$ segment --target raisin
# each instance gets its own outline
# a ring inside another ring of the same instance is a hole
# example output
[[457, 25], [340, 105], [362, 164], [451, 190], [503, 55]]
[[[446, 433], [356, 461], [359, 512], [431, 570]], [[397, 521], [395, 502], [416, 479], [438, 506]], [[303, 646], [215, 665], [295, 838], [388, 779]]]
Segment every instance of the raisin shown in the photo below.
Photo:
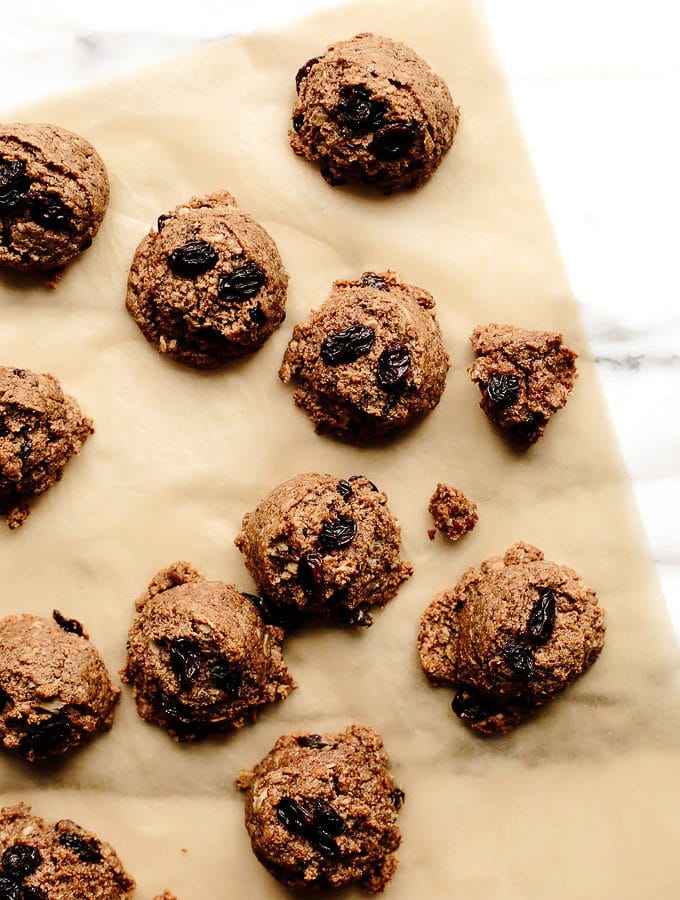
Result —
[[502, 651], [503, 658], [517, 676], [524, 679], [527, 679], [533, 676], [535, 666], [533, 652], [532, 648], [520, 640], [510, 639], [504, 645]]
[[160, 706], [167, 719], [167, 724], [176, 734], [180, 742], [203, 739], [211, 732], [208, 724], [195, 722], [188, 707], [184, 704], [161, 693], [159, 700]]
[[310, 599], [319, 601], [323, 600], [325, 580], [322, 557], [318, 552], [312, 551], [302, 555], [299, 561], [298, 570], [298, 579], [303, 591]]
[[545, 422], [545, 418], [542, 414], [529, 412], [525, 418], [519, 423], [512, 427], [512, 432], [521, 439], [527, 441], [532, 441], [535, 437], [536, 433]]
[[539, 588], [539, 598], [532, 608], [527, 625], [527, 635], [530, 641], [535, 644], [544, 644], [552, 637], [556, 615], [556, 601], [554, 591], [549, 588]]
[[189, 241], [168, 256], [168, 266], [174, 274], [183, 277], [193, 278], [214, 268], [218, 261], [218, 254], [210, 243], [202, 240], [195, 239]]
[[334, 860], [338, 858], [339, 854], [339, 848], [334, 838], [321, 828], [316, 828], [309, 836], [310, 843], [327, 859]]
[[400, 159], [408, 153], [415, 141], [418, 133], [417, 127], [413, 124], [402, 122], [396, 122], [382, 127], [375, 135], [370, 146], [372, 152], [380, 161], [391, 161]]
[[293, 128], [297, 134], [299, 133], [304, 123], [304, 116], [301, 114], [299, 114], [294, 116], [292, 120]]
[[58, 610], [54, 609], [53, 612], [53, 619], [63, 631], [83, 637], [84, 635], [84, 629], [82, 624], [76, 620], [67, 618]]
[[316, 798], [314, 802], [315, 810], [315, 818], [316, 826], [332, 836], [340, 836], [345, 830], [345, 822], [332, 806], [325, 800], [321, 798]]
[[77, 834], [72, 832], [62, 832], [59, 836], [59, 842], [62, 846], [71, 850], [76, 853], [81, 862], [94, 864], [101, 862], [102, 858], [100, 850], [100, 843], [94, 838], [84, 838]]
[[1, 686], [0, 689], [0, 713], [2, 712], [10, 701], [10, 697]]
[[320, 735], [316, 734], [309, 734], [307, 735], [298, 736], [296, 739], [297, 744], [301, 747], [311, 749], [321, 749], [330, 745], [323, 741]]
[[5, 875], [20, 881], [34, 873], [42, 862], [42, 856], [37, 848], [23, 842], [19, 842], [8, 848], [2, 855], [2, 870]]
[[352, 496], [353, 492], [352, 486], [349, 482], [345, 480], [340, 480], [337, 485], [336, 488], [338, 492], [343, 498], [348, 503]]
[[42, 888], [34, 886], [23, 886], [22, 900], [48, 900], [48, 895]]
[[360, 285], [367, 287], [371, 287], [381, 291], [389, 291], [389, 286], [386, 280], [377, 274], [372, 272], [367, 272], [362, 275]]
[[338, 516], [334, 521], [327, 520], [323, 522], [319, 538], [319, 545], [325, 550], [331, 551], [344, 548], [350, 545], [356, 536], [357, 530], [357, 525], [354, 519], [348, 516]]
[[181, 690], [189, 690], [195, 682], [198, 676], [202, 659], [202, 654], [198, 643], [188, 638], [175, 638], [170, 643], [169, 650], [171, 667], [178, 680]]
[[307, 76], [315, 64], [320, 61], [321, 57], [313, 57], [306, 62], [297, 72], [295, 78], [296, 89], [299, 94], [301, 83]]
[[233, 269], [231, 272], [219, 276], [217, 293], [220, 300], [227, 302], [242, 302], [257, 295], [266, 282], [266, 275], [263, 269], [255, 262], [249, 261]]
[[262, 619], [266, 624], [285, 629], [290, 629], [295, 627], [300, 624], [300, 614], [297, 607], [291, 607], [273, 604], [265, 595], [255, 595], [247, 593], [242, 593], [243, 596], [251, 601], [256, 607]]
[[62, 713], [57, 713], [41, 722], [20, 739], [18, 747], [19, 753], [25, 757], [31, 756], [37, 760], [43, 759], [53, 754], [64, 750], [72, 735], [72, 726]]
[[395, 343], [385, 347], [378, 360], [376, 374], [377, 382], [382, 389], [388, 392], [392, 392], [402, 387], [411, 367], [411, 358], [409, 350], [403, 344]]
[[259, 303], [256, 306], [252, 307], [247, 311], [250, 319], [256, 326], [261, 327], [267, 322], [267, 318]]
[[290, 797], [285, 795], [280, 801], [277, 807], [277, 817], [287, 830], [294, 834], [303, 834], [314, 826], [315, 820], [315, 811], [313, 806], [310, 802], [305, 800], [297, 801]]
[[337, 119], [341, 125], [358, 134], [370, 132], [380, 128], [384, 120], [386, 108], [385, 103], [374, 100], [369, 90], [361, 86], [344, 86], [340, 92], [340, 98], [336, 111]]
[[496, 715], [500, 710], [498, 704], [491, 698], [480, 693], [470, 686], [461, 686], [457, 691], [451, 704], [454, 713], [463, 720], [473, 723], [477, 723]]
[[492, 375], [488, 383], [486, 391], [488, 398], [497, 406], [501, 408], [507, 408], [513, 405], [517, 402], [520, 391], [520, 380], [516, 375], [510, 374]]
[[166, 221], [173, 217], [167, 214], [163, 214], [158, 216], [157, 223], [157, 227], [158, 233], [162, 231]]
[[14, 160], [8, 162], [0, 161], [0, 214], [8, 212], [19, 212], [26, 208], [28, 204], [27, 192], [30, 186], [30, 180], [25, 173], [25, 160]]
[[22, 900], [22, 889], [20, 883], [12, 879], [0, 875], [0, 900]]
[[379, 488], [371, 481], [367, 479], [362, 475], [353, 475], [348, 478], [348, 481], [352, 482], [361, 479], [365, 479], [371, 487], [372, 492], [378, 492]]
[[390, 798], [396, 810], [399, 811], [402, 807], [404, 803], [405, 799], [405, 793], [400, 787], [395, 787], [390, 794]]
[[336, 365], [350, 363], [355, 361], [369, 352], [375, 340], [374, 330], [370, 327], [359, 324], [355, 324], [344, 329], [333, 333], [326, 337], [321, 346], [320, 354], [323, 361], [330, 365]]
[[51, 230], [58, 231], [68, 230], [71, 224], [72, 212], [55, 194], [37, 194], [29, 194], [29, 206], [33, 222]]
[[242, 681], [241, 674], [227, 662], [215, 662], [210, 669], [210, 674], [211, 680], [215, 686], [233, 698], [237, 698], [240, 695], [242, 687]]

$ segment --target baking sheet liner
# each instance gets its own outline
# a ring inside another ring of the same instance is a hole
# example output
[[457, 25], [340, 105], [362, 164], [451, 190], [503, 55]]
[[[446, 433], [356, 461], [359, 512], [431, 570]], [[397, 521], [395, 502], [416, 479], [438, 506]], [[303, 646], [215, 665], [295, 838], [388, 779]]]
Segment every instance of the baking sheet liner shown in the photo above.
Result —
[[[112, 731], [64, 764], [32, 769], [4, 755], [0, 762], [2, 802], [28, 801], [41, 816], [74, 818], [114, 844], [145, 898], [168, 886], [183, 900], [290, 896], [255, 862], [243, 825], [243, 802], [233, 783], [239, 770], [261, 758], [281, 733], [297, 728], [325, 731], [358, 720], [381, 731], [406, 797], [400, 867], [388, 894], [393, 900], [463, 896], [470, 900], [674, 897], [680, 890], [678, 654], [581, 325], [487, 27], [476, 4], [462, 0], [399, 4], [377, 0], [339, 8], [285, 29], [213, 44], [193, 54], [4, 117], [62, 124], [89, 137], [106, 161], [112, 180], [111, 207], [93, 247], [70, 267], [54, 293], [9, 275], [0, 280], [0, 362], [55, 373], [95, 420], [97, 432], [18, 532], [0, 531], [1, 610], [50, 614], [53, 607], [83, 621], [112, 671], [121, 666], [134, 600], [157, 570], [176, 559], [189, 559], [206, 575], [253, 588], [233, 543], [243, 513], [277, 482], [298, 471], [363, 472], [386, 490], [403, 528], [405, 554], [416, 572], [367, 632], [314, 629], [287, 639], [285, 654], [300, 690], [233, 737], [192, 746], [175, 744], [160, 730], [139, 720], [127, 688]], [[419, 669], [415, 647], [419, 615], [437, 591], [455, 582], [466, 567], [502, 551], [519, 538], [539, 545], [549, 558], [571, 565], [596, 589], [607, 612], [607, 646], [593, 669], [561, 699], [509, 737], [482, 741], [463, 727], [450, 712], [451, 691], [431, 689]], [[326, 298], [332, 280], [388, 267], [432, 292], [453, 365], [441, 405], [416, 429], [385, 447], [359, 450], [316, 435], [275, 374], [294, 324]], [[291, 276], [287, 321], [257, 355], [217, 373], [194, 373], [157, 356], [124, 310], [126, 276], [135, 247], [159, 214], [190, 196], [226, 187], [274, 235]], [[296, 68], [332, 41], [370, 29], [408, 42], [445, 77], [462, 112], [459, 136], [435, 178], [418, 192], [388, 198], [348, 188], [332, 189], [287, 147]], [[490, 320], [560, 330], [580, 354], [580, 377], [568, 406], [554, 418], [538, 445], [523, 455], [511, 451], [478, 408], [478, 390], [466, 377], [471, 328]], [[479, 503], [480, 521], [474, 532], [455, 545], [427, 538], [427, 501], [438, 479], [455, 483]]]

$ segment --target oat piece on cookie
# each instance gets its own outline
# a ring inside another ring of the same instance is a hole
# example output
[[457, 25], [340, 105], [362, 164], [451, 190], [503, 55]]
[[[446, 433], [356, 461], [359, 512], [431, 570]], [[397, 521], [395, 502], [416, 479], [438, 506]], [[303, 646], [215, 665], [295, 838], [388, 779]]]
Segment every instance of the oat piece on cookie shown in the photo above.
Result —
[[438, 483], [435, 491], [430, 500], [429, 511], [433, 519], [436, 528], [448, 537], [451, 541], [455, 541], [474, 528], [478, 520], [477, 506], [474, 502], [468, 499], [462, 491], [445, 483]]
[[291, 146], [297, 154], [318, 165], [325, 180], [333, 186], [352, 181], [374, 186], [387, 194], [421, 185], [436, 171], [444, 154], [452, 145], [459, 121], [459, 109], [455, 107], [446, 83], [408, 46], [385, 37], [365, 33], [332, 45], [321, 56], [310, 59], [299, 70], [296, 77], [298, 95], [292, 114]]
[[15, 269], [47, 275], [50, 286], [54, 285], [64, 266], [92, 243], [107, 209], [109, 198], [109, 182], [105, 166], [97, 152], [86, 139], [63, 128], [46, 124], [12, 123], [0, 125], [0, 269]]
[[473, 729], [483, 734], [506, 733], [570, 685], [593, 664], [603, 647], [605, 631], [604, 614], [594, 593], [572, 569], [547, 560], [538, 548], [520, 542], [512, 546], [502, 557], [491, 557], [478, 568], [470, 568], [454, 588], [441, 592], [422, 616], [418, 644], [421, 666], [432, 683], [453, 686], [456, 691], [452, 707], [457, 716]]
[[308, 414], [318, 432], [327, 432], [352, 443], [368, 442], [413, 424], [438, 404], [445, 387], [449, 359], [434, 312], [435, 301], [427, 291], [402, 282], [393, 271], [381, 273], [366, 272], [360, 279], [334, 282], [329, 299], [294, 329], [279, 372], [282, 382], [296, 384], [295, 403]]
[[395, 852], [402, 841], [396, 818], [405, 796], [388, 771], [388, 760], [380, 736], [368, 727], [353, 725], [341, 733], [323, 734], [298, 733], [281, 737], [269, 754], [250, 771], [241, 772], [237, 785], [246, 792], [245, 821], [255, 855], [273, 876], [290, 888], [340, 888], [355, 882], [370, 893], [378, 893], [385, 889], [398, 865]]
[[321, 618], [356, 626], [368, 626], [372, 623], [371, 607], [381, 608], [395, 596], [399, 587], [412, 573], [412, 566], [400, 558], [401, 535], [399, 526], [388, 509], [386, 495], [364, 476], [352, 476], [346, 479], [326, 474], [304, 473], [285, 481], [259, 502], [255, 510], [243, 516], [242, 530], [234, 542], [244, 555], [246, 566], [256, 582], [271, 619], [287, 626], [295, 625], [305, 618]]
[[234, 198], [225, 190], [200, 198], [194, 198], [159, 217], [156, 230], [150, 231], [137, 248], [128, 279], [126, 306], [146, 338], [162, 353], [184, 364], [199, 368], [215, 367], [259, 348], [284, 320], [288, 278], [274, 240], [253, 217], [239, 208]]
[[474, 330], [470, 339], [476, 358], [468, 370], [472, 380], [478, 385], [482, 395], [480, 406], [491, 421], [508, 432], [520, 445], [529, 446], [540, 438], [550, 417], [565, 405], [577, 376], [575, 362], [578, 354], [564, 345], [562, 335], [554, 332], [529, 330], [505, 324], [491, 324]]
[[140, 717], [166, 729], [177, 741], [198, 740], [212, 734], [226, 734], [256, 718], [261, 706], [287, 697], [296, 686], [281, 657], [282, 630], [265, 623], [252, 599], [227, 583], [206, 580], [188, 563], [178, 562], [157, 574], [136, 605], [136, 616], [129, 632], [126, 665], [121, 674], [123, 681], [131, 685]]

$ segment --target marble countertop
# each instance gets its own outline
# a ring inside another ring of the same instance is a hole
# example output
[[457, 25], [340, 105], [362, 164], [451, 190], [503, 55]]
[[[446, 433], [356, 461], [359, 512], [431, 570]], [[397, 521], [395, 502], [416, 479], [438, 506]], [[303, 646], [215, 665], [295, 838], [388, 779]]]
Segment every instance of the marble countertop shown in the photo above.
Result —
[[[507, 73], [522, 124], [585, 324], [676, 633], [680, 638], [680, 545], [676, 516], [680, 514], [680, 417], [674, 413], [680, 393], [680, 277], [677, 264], [680, 138], [674, 113], [680, 105], [680, 60], [676, 49], [680, 10], [666, 0], [646, 0], [645, 5], [608, 0], [485, 0], [484, 5]], [[334, 4], [334, 0], [251, 0], [247, 5], [230, 0], [166, 0], [162, 6], [122, 0], [94, 4], [80, 0], [44, 4], [41, 0], [3, 0], [0, 39], [0, 108], [6, 108], [134, 68], [228, 35], [278, 23]]]

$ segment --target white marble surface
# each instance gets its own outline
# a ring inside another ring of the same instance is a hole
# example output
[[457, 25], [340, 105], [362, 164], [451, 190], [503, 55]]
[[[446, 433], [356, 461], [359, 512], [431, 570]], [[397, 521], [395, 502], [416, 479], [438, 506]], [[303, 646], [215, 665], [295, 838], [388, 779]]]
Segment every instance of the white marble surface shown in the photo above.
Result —
[[[485, 7], [507, 72], [519, 114], [593, 347], [611, 413], [636, 495], [676, 632], [680, 638], [680, 418], [677, 414], [680, 391], [680, 277], [678, 273], [680, 130], [676, 121], [680, 100], [680, 58], [677, 52], [680, 12], [671, 0], [551, 0], [485, 0]], [[169, 56], [214, 39], [264, 25], [276, 24], [335, 3], [331, 0], [252, 0], [247, 4], [233, 0], [167, 0], [161, 5], [119, 0], [54, 0], [2, 0], [0, 40], [0, 108], [6, 108]]]

